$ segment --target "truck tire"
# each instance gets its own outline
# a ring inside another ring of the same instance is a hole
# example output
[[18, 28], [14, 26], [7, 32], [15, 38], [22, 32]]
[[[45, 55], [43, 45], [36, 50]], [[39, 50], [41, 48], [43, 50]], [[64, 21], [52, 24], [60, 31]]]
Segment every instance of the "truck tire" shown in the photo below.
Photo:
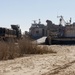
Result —
[[51, 45], [51, 39], [47, 38], [45, 40], [45, 44], [47, 45]]

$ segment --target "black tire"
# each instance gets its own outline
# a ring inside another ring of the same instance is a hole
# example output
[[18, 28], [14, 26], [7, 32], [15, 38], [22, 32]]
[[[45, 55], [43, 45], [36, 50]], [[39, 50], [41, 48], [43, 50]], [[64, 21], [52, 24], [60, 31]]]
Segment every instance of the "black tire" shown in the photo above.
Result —
[[49, 39], [47, 37], [45, 40], [45, 44], [48, 45], [49, 45]]

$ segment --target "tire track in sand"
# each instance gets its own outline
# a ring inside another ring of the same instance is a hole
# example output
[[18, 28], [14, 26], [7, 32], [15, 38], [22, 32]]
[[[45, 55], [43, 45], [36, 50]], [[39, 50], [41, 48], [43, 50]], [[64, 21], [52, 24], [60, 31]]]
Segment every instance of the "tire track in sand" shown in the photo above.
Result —
[[63, 70], [69, 67], [75, 63], [75, 60], [74, 60], [70, 62], [58, 67], [51, 70], [46, 73], [42, 74], [43, 75], [54, 75], [59, 73], [59, 71], [60, 73], [62, 69]]

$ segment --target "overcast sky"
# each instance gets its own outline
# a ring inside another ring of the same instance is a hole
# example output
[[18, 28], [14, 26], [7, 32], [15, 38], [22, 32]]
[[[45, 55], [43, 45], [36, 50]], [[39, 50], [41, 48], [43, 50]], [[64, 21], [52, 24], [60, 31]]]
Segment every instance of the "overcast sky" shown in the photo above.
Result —
[[72, 18], [72, 22], [74, 22], [75, 20], [75, 0], [0, 0], [0, 27], [5, 27], [10, 28], [10, 25], [13, 24], [19, 24], [21, 28], [22, 32], [27, 31], [28, 31], [31, 25], [31, 23], [33, 23], [32, 19], [33, 20], [37, 20], [37, 24], [38, 23], [38, 19], [40, 18], [42, 23], [46, 24], [46, 20], [48, 19], [53, 21], [54, 23], [59, 24], [59, 18], [58, 20], [57, 16], [63, 15], [65, 20], [67, 21], [67, 19], [68, 21], [71, 16]]

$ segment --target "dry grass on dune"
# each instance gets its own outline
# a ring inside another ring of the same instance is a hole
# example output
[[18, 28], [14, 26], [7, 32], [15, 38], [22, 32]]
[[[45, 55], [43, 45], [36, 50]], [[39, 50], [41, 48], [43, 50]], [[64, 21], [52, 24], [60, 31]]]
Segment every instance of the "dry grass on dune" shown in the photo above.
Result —
[[29, 39], [25, 38], [26, 39], [19, 40], [19, 41], [16, 45], [13, 41], [13, 43], [9, 42], [0, 42], [0, 60], [11, 59], [22, 56], [25, 54], [38, 54], [51, 53], [57, 53], [51, 49], [52, 50], [48, 50], [48, 48], [46, 47], [42, 47], [42, 48], [35, 44], [32, 44], [32, 43]]
[[13, 43], [1, 42], [0, 43], [0, 60], [4, 59], [2, 60], [8, 59], [12, 59], [16, 57], [20, 56], [20, 51], [18, 47]]
[[26, 54], [38, 54], [51, 53], [57, 53], [51, 49], [52, 50], [48, 50], [48, 47], [45, 46], [41, 47], [36, 44], [32, 44], [32, 41], [26, 38], [24, 39], [20, 41], [19, 40], [19, 45], [22, 55], [23, 53]]

